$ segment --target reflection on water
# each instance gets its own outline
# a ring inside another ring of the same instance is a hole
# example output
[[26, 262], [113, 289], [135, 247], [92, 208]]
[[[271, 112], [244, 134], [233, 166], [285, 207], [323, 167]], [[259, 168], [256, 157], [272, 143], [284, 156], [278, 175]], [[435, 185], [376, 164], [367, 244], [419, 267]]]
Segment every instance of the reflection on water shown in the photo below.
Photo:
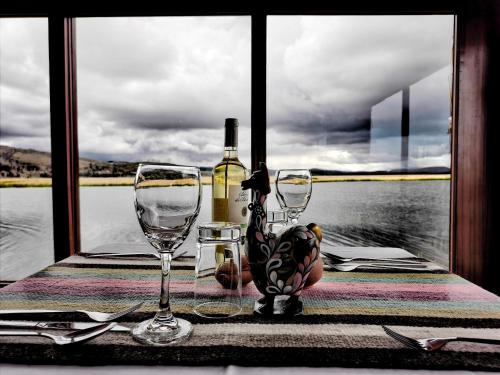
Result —
[[[444, 266], [448, 267], [449, 239], [449, 215], [450, 185], [448, 180], [440, 181], [347, 182], [314, 184], [310, 202], [307, 208], [300, 218], [300, 223], [316, 222], [321, 226], [325, 244], [336, 246], [379, 246], [403, 248], [419, 256], [434, 260]], [[270, 196], [268, 208], [278, 207], [274, 198]]]
[[[316, 222], [321, 226], [325, 239], [323, 244], [337, 246], [383, 246], [403, 248], [419, 256], [432, 259], [447, 267], [448, 262], [449, 242], [449, 181], [392, 181], [388, 182], [343, 182], [314, 184], [310, 202], [300, 218], [300, 223]], [[23, 277], [51, 263], [53, 258], [52, 241], [52, 212], [46, 196], [50, 197], [50, 189], [38, 188], [0, 189], [1, 204], [0, 237], [0, 279], [11, 279]], [[113, 244], [113, 251], [132, 243], [135, 249], [142, 243], [145, 250], [154, 251], [147, 243], [137, 220], [133, 205], [133, 187], [82, 187], [80, 192], [81, 214], [82, 250], [87, 251], [106, 244]], [[210, 186], [204, 186], [202, 207], [197, 223], [210, 221]], [[193, 230], [181, 248], [194, 255], [196, 250], [195, 231]], [[280, 209], [273, 192], [268, 200], [268, 209]]]

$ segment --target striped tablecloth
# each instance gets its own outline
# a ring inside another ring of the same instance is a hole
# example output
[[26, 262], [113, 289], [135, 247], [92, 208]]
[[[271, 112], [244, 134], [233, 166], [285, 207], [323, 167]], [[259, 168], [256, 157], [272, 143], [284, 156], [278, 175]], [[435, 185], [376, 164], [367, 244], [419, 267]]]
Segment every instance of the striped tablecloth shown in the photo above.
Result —
[[[185, 318], [194, 323], [194, 334], [188, 342], [168, 347], [149, 347], [135, 342], [127, 333], [111, 332], [83, 344], [58, 347], [42, 337], [0, 337], [0, 361], [21, 363], [94, 364], [148, 364], [278, 366], [325, 366], [500, 370], [500, 346], [453, 342], [440, 352], [424, 353], [408, 349], [387, 336], [381, 328], [382, 323], [412, 337], [465, 336], [500, 339], [500, 298], [453, 274], [442, 273], [326, 272], [320, 282], [303, 293], [305, 315], [289, 319], [263, 318], [252, 315], [253, 302], [259, 295], [252, 283], [244, 288], [243, 313], [233, 318], [221, 320], [207, 320], [193, 314], [193, 260], [174, 262], [171, 282], [172, 306], [176, 316]], [[159, 290], [159, 265], [154, 261], [94, 260], [73, 256], [30, 277], [0, 289], [1, 309], [31, 308], [36, 309], [77, 309], [115, 311], [140, 301], [147, 301], [142, 309], [121, 319], [124, 324], [131, 324], [151, 316], [156, 307]], [[67, 320], [86, 321], [85, 316], [76, 314]], [[56, 321], [57, 315], [42, 317]], [[13, 315], [11, 319], [27, 318]]]

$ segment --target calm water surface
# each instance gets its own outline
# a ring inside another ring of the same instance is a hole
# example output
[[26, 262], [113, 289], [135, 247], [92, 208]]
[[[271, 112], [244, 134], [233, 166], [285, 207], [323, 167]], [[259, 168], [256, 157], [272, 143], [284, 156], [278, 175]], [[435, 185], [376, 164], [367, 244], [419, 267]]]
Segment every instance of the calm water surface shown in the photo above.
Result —
[[54, 262], [53, 245], [52, 202], [52, 192], [50, 188], [1, 188], [0, 193], [0, 280], [13, 280], [25, 277], [42, 268]]
[[[309, 204], [299, 221], [303, 223], [315, 222], [321, 225], [326, 244], [336, 246], [383, 246], [404, 248], [416, 255], [432, 259], [445, 266], [448, 262], [449, 236], [449, 181], [403, 181], [399, 182], [344, 182], [315, 184]], [[0, 279], [16, 279], [24, 277], [53, 262], [51, 192], [50, 188], [9, 188], [0, 190]], [[137, 220], [133, 206], [133, 187], [82, 187], [80, 191], [82, 251], [90, 251], [98, 247], [102, 251], [107, 249], [115, 251], [132, 247], [149, 251], [154, 250], [145, 240]], [[210, 207], [211, 187], [204, 186], [202, 208], [197, 222], [210, 221]], [[194, 229], [180, 250], [187, 250], [193, 255], [196, 250]], [[268, 209], [279, 209], [273, 192], [268, 201]]]

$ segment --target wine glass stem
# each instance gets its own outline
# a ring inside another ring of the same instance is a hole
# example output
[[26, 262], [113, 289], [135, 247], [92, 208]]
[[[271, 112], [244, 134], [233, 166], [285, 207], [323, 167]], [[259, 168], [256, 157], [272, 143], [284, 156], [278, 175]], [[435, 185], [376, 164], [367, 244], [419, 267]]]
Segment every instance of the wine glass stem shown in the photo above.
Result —
[[164, 321], [174, 320], [171, 310], [170, 305], [169, 285], [170, 279], [170, 269], [172, 254], [170, 253], [160, 253], [161, 259], [162, 272], [161, 285], [161, 292], [160, 297], [159, 310], [156, 315], [156, 319]]
[[291, 220], [292, 225], [294, 225], [298, 223], [298, 218], [293, 218], [289, 219]]

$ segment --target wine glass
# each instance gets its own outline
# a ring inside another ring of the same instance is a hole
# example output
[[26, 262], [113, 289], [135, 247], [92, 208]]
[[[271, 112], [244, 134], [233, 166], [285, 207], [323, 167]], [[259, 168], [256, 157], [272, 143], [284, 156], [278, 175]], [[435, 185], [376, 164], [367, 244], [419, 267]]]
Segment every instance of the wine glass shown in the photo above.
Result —
[[305, 209], [310, 199], [312, 188], [312, 177], [310, 171], [305, 169], [282, 169], [277, 171], [275, 185], [276, 183], [276, 196], [280, 206], [284, 210], [285, 210], [292, 224], [296, 224], [298, 222], [298, 218]]
[[132, 336], [140, 342], [156, 345], [165, 345], [181, 341], [189, 337], [192, 331], [191, 323], [183, 319], [175, 318], [171, 312], [169, 291], [170, 269], [172, 254], [183, 243], [199, 213], [202, 193], [202, 186], [199, 168], [193, 167], [153, 164], [139, 164], [134, 183], [135, 208], [140, 225], [148, 241], [160, 253], [162, 272], [159, 308], [154, 318], [140, 323], [132, 329]]

